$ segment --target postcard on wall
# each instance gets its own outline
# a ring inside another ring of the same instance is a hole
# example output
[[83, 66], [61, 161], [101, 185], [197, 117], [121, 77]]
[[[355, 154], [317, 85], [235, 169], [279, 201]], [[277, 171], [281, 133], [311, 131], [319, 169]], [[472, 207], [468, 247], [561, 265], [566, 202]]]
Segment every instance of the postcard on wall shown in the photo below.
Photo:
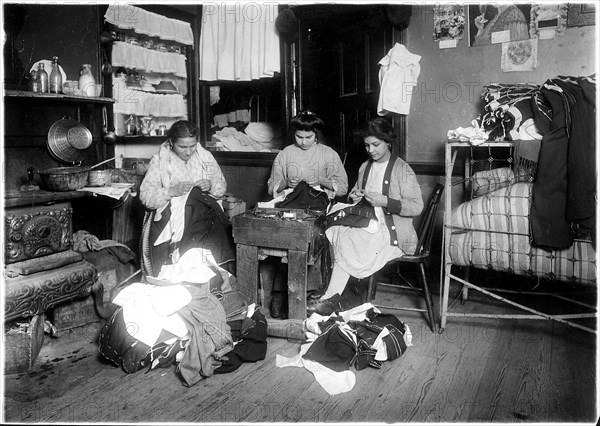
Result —
[[538, 37], [540, 39], [554, 38], [554, 35], [564, 36], [567, 19], [567, 14], [568, 6], [565, 2], [561, 4], [549, 4], [539, 5], [535, 4], [531, 6], [530, 31], [530, 38]]
[[493, 4], [483, 4], [469, 5], [467, 12], [468, 23], [467, 28], [468, 32], [469, 46], [473, 47], [522, 40], [526, 40], [530, 38], [530, 16], [531, 4], [511, 4], [495, 3]]
[[[453, 3], [451, 4], [435, 5], [433, 18], [434, 22], [434, 29], [433, 36], [435, 42], [453, 40], [458, 40], [463, 38], [465, 23], [465, 17], [464, 6]], [[455, 43], [453, 47], [457, 46]]]
[[538, 38], [525, 40], [503, 43], [502, 47], [501, 68], [504, 72], [527, 71], [533, 71], [537, 66], [537, 54]]

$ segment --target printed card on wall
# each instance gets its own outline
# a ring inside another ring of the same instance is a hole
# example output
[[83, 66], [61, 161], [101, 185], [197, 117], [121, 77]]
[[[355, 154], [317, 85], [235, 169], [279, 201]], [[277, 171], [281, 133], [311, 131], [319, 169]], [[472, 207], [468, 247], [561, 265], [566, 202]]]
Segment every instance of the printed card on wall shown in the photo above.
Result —
[[434, 29], [433, 36], [435, 42], [442, 42], [443, 45], [447, 47], [455, 47], [458, 40], [463, 38], [465, 19], [464, 7], [462, 5], [454, 4], [447, 4], [443, 5], [436, 5], [434, 8]]
[[564, 36], [567, 19], [567, 4], [561, 4], [539, 5], [535, 4], [531, 6], [530, 37], [542, 39], [554, 38], [554, 35]]
[[496, 3], [494, 4], [481, 4], [468, 6], [468, 23], [467, 28], [468, 32], [469, 46], [476, 47], [512, 41], [525, 40], [530, 38], [530, 18], [531, 4], [512, 4]]
[[504, 72], [527, 71], [533, 71], [537, 66], [537, 47], [538, 39], [521, 40], [512, 42], [503, 43], [502, 47], [501, 68]]

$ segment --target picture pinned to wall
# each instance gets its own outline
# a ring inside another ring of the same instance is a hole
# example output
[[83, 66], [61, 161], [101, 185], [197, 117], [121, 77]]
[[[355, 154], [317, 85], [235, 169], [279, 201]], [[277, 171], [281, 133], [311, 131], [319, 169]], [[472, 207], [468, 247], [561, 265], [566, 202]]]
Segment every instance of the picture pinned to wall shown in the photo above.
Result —
[[434, 29], [433, 33], [434, 41], [439, 43], [439, 49], [456, 47], [458, 40], [463, 39], [464, 30], [466, 21], [465, 16], [464, 6], [452, 3], [453, 4], [448, 4], [436, 5], [434, 8], [434, 14], [433, 18], [434, 22]]
[[563, 3], [564, 4], [550, 4], [538, 5], [536, 4], [531, 6], [530, 38], [549, 39], [553, 39], [556, 35], [560, 36], [564, 36], [565, 26], [566, 28], [568, 5]]
[[568, 4], [567, 25], [569, 27], [592, 25], [595, 25], [596, 21], [596, 7], [594, 3], [585, 3], [581, 4]]
[[504, 43], [502, 45], [501, 69], [505, 72], [528, 71], [533, 71], [537, 66], [538, 58], [538, 39], [534, 37], [534, 39], [522, 40]]
[[483, 4], [469, 5], [467, 10], [469, 46], [476, 47], [499, 43], [503, 43], [513, 41], [526, 40], [530, 38], [529, 32], [531, 4], [511, 4], [495, 3], [493, 4]]

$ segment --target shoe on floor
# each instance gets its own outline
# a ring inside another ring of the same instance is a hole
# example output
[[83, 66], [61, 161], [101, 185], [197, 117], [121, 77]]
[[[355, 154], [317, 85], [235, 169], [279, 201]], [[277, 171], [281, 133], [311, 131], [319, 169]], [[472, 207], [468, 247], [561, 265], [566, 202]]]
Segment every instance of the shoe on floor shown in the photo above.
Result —
[[282, 292], [273, 292], [270, 305], [270, 313], [272, 318], [280, 318], [284, 317], [287, 312], [285, 312], [286, 299], [287, 295]]
[[320, 299], [325, 293], [325, 290], [323, 289], [318, 289], [309, 293], [308, 297], [307, 295], [307, 301], [310, 303], [312, 301]]
[[308, 315], [315, 313], [325, 316], [331, 315], [332, 313], [341, 311], [343, 309], [341, 308], [342, 296], [337, 293], [327, 299], [322, 299], [318, 300], [310, 301], [307, 306], [307, 311]]

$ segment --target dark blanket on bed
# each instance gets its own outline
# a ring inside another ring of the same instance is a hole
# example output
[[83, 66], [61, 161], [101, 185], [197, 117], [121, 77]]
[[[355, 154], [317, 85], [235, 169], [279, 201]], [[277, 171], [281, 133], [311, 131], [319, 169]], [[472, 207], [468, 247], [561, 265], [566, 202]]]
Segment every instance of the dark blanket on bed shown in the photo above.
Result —
[[533, 194], [530, 217], [533, 245], [546, 248], [563, 249], [572, 245], [575, 234], [574, 229], [580, 227], [595, 235], [596, 200], [595, 123], [595, 82], [589, 78], [559, 77], [546, 81], [532, 100], [534, 118], [539, 131], [543, 136]]

